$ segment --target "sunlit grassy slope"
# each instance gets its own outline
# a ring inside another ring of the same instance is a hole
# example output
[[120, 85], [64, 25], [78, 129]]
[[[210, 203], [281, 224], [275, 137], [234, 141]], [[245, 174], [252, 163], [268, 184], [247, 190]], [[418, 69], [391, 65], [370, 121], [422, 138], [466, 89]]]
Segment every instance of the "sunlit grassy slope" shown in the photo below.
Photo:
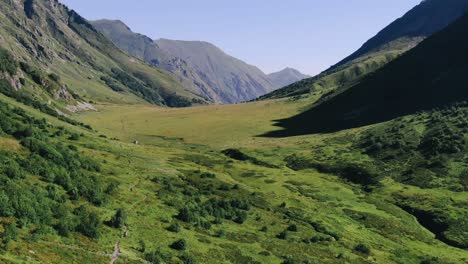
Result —
[[308, 100], [297, 101], [283, 100], [266, 101], [246, 104], [226, 105], [222, 106], [218, 105], [204, 106], [181, 109], [174, 109], [137, 104], [129, 105], [100, 105], [97, 112], [82, 113], [78, 118], [94, 126], [104, 133], [130, 141], [137, 140], [146, 144], [150, 144], [161, 137], [176, 138], [188, 143], [202, 144], [222, 148], [245, 146], [275, 145], [270, 139], [260, 138], [256, 136], [278, 128], [272, 126], [275, 118], [286, 118], [298, 113], [312, 101]]

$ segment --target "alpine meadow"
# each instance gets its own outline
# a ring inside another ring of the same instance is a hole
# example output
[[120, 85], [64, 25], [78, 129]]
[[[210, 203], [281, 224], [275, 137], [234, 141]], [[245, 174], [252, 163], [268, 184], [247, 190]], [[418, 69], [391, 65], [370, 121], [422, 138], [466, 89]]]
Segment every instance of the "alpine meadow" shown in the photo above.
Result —
[[[89, 18], [72, 9], [72, 3], [95, 11], [92, 1], [26, 0], [0, 0], [0, 263], [154, 263], [183, 264], [206, 263], [331, 264], [335, 263], [460, 264], [468, 262], [468, 0], [425, 0], [402, 14], [353, 53], [313, 77], [291, 67], [272, 73], [233, 56], [234, 49], [223, 50], [219, 42], [200, 40], [175, 40], [141, 31], [128, 27], [151, 19], [125, 21], [125, 16]], [[311, 53], [302, 55], [311, 66], [315, 60]], [[247, 49], [253, 49], [252, 38], [243, 42]], [[329, 1], [328, 5], [340, 10], [339, 1]], [[273, 30], [281, 47], [281, 32]], [[154, 28], [165, 28], [164, 24], [153, 24]], [[276, 5], [273, 0], [262, 5]], [[289, 59], [286, 53], [277, 57]]]

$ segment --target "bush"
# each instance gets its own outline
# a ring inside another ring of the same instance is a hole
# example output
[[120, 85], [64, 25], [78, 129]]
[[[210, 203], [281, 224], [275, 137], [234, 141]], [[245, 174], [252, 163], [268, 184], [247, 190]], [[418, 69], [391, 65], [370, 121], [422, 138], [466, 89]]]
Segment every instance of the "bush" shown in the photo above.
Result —
[[277, 237], [279, 239], [286, 240], [288, 236], [288, 235], [287, 231], [282, 231], [281, 233], [277, 234], [276, 238]]
[[0, 48], [0, 72], [5, 72], [11, 75], [15, 75], [16, 74], [17, 64], [10, 52], [2, 48]]
[[76, 141], [78, 141], [80, 138], [80, 134], [74, 133], [69, 137], [69, 140]]
[[298, 230], [297, 225], [293, 224], [289, 226], [287, 230], [293, 232], [297, 232]]
[[156, 249], [158, 250], [155, 250], [146, 254], [145, 254], [144, 258], [150, 263], [154, 264], [165, 263], [169, 262], [172, 258], [172, 254], [169, 252], [162, 251], [161, 249]]
[[118, 209], [116, 213], [109, 222], [108, 222], [110, 226], [115, 228], [119, 228], [123, 227], [126, 223], [128, 216], [125, 210], [123, 209]]
[[100, 221], [98, 216], [97, 213], [91, 211], [84, 206], [82, 206], [75, 210], [75, 214], [76, 214], [79, 220], [79, 224], [77, 225], [76, 230], [77, 231], [88, 237], [93, 238], [98, 238], [100, 234], [99, 233], [98, 228], [99, 230]]
[[180, 232], [180, 225], [176, 222], [174, 223], [172, 223], [168, 228], [167, 226], [167, 230], [171, 232], [178, 233]]
[[197, 262], [194, 256], [193, 255], [185, 254], [179, 257], [183, 262], [185, 264], [196, 264]]
[[359, 245], [355, 246], [354, 250], [356, 251], [367, 255], [370, 254], [371, 250], [367, 245], [363, 244], [357, 244]]
[[186, 250], [187, 246], [187, 242], [183, 239], [180, 239], [176, 241], [170, 245], [170, 249], [171, 248], [175, 250], [182, 251], [182, 250]]

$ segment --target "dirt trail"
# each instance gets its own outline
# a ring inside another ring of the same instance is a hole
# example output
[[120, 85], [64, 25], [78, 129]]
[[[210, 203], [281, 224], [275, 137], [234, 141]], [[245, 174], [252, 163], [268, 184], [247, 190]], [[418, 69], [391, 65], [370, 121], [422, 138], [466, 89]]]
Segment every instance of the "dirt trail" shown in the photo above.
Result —
[[120, 240], [115, 244], [114, 248], [114, 252], [110, 255], [111, 259], [110, 264], [114, 264], [117, 260], [121, 253], [120, 246]]
[[[113, 253], [108, 255], [111, 259], [110, 264], [115, 264], [115, 263], [118, 259], [122, 253], [120, 248], [120, 244], [122, 240], [128, 236], [128, 227], [129, 226], [125, 225], [121, 236], [114, 246], [114, 251]], [[146, 201], [148, 198], [148, 196], [146, 194], [145, 196], [142, 200], [137, 202], [130, 207], [127, 211], [128, 213], [132, 211], [136, 206], [142, 202]], [[134, 185], [134, 186], [138, 185], [138, 183]]]

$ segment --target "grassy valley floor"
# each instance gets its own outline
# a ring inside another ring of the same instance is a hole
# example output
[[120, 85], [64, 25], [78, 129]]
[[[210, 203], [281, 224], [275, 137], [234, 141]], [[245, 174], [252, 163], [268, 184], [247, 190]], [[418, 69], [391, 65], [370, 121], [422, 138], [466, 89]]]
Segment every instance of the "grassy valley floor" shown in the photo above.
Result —
[[[302, 167], [291, 161], [294, 156], [307, 157], [315, 161], [364, 164], [373, 162], [373, 158], [362, 151], [357, 151], [352, 145], [374, 126], [330, 134], [271, 139], [256, 136], [274, 129], [273, 120], [294, 115], [310, 102], [279, 100], [224, 106], [209, 106], [180, 109], [171, 109], [142, 105], [100, 105], [99, 111], [82, 114], [77, 119], [91, 125], [109, 138], [115, 137], [121, 140], [95, 139], [84, 146], [105, 163], [111, 178], [121, 183], [119, 191], [102, 210], [103, 219], [109, 219], [118, 208], [124, 208], [128, 214], [128, 231], [119, 244], [122, 254], [116, 263], [141, 263], [143, 259], [158, 260], [174, 263], [195, 259], [200, 263], [464, 263], [468, 261], [468, 252], [438, 240], [428, 226], [420, 224], [415, 216], [402, 209], [401, 198], [423, 204], [419, 199], [441, 203], [448, 209], [453, 207], [464, 212], [468, 199], [467, 192], [456, 192], [442, 188], [424, 188], [395, 181], [390, 175], [382, 175], [379, 186], [367, 187], [332, 172], [311, 166]], [[125, 231], [104, 227], [102, 238], [94, 242], [109, 253]], [[185, 239], [186, 250], [171, 249], [170, 244], [180, 239]], [[235, 198], [247, 203], [248, 207], [228, 205]]]

